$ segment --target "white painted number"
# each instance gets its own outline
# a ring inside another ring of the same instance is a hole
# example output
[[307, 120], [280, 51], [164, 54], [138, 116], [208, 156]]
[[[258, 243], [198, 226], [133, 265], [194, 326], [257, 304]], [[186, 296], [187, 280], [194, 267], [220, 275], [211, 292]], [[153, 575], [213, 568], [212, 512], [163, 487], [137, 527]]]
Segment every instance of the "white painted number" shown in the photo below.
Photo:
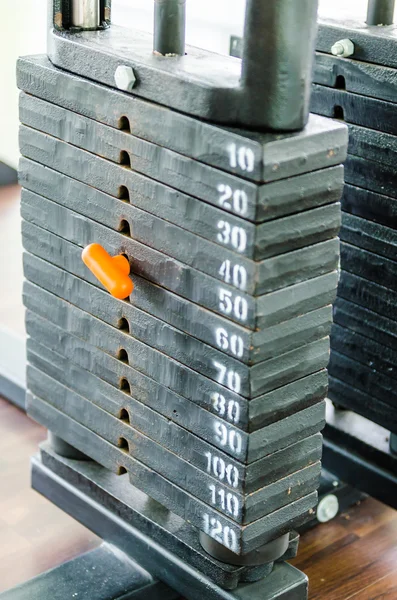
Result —
[[232, 400], [227, 401], [225, 397], [217, 392], [212, 395], [212, 402], [214, 409], [219, 415], [221, 417], [226, 417], [229, 421], [233, 423], [238, 424], [240, 419], [240, 405], [236, 401]]
[[232, 293], [227, 290], [219, 289], [219, 308], [221, 312], [227, 315], [233, 314], [236, 318], [243, 322], [247, 321], [248, 313], [248, 305], [247, 300], [239, 296], [233, 298]]
[[242, 450], [242, 435], [234, 430], [229, 431], [225, 424], [219, 422], [215, 422], [214, 428], [216, 436], [216, 440], [222, 447], [226, 447], [236, 455], [240, 455]]
[[244, 351], [244, 346], [243, 339], [239, 336], [235, 335], [229, 336], [228, 332], [223, 328], [218, 328], [216, 331], [216, 340], [217, 346], [223, 350], [227, 351], [231, 351], [233, 355], [239, 358], [243, 357]]
[[240, 215], [244, 215], [247, 213], [248, 205], [248, 198], [246, 193], [242, 190], [233, 190], [230, 185], [220, 184], [217, 189], [220, 195], [219, 200], [220, 206], [226, 210], [233, 211]]
[[222, 385], [226, 386], [233, 391], [238, 394], [241, 390], [241, 377], [237, 372], [233, 371], [228, 371], [226, 367], [217, 361], [213, 361], [213, 364], [218, 371], [219, 371], [218, 376], [218, 382]]
[[220, 506], [223, 511], [226, 512], [235, 517], [238, 517], [240, 508], [239, 501], [235, 495], [231, 493], [226, 493], [224, 489], [219, 489], [214, 485], [210, 485], [209, 488], [211, 492], [211, 501], [214, 506]]
[[222, 263], [219, 273], [223, 279], [226, 283], [245, 291], [247, 286], [247, 272], [245, 268], [239, 265], [232, 265], [230, 260], [227, 260]]
[[209, 516], [208, 514], [203, 514], [203, 528], [205, 533], [230, 550], [236, 552], [238, 551], [237, 537], [235, 531], [228, 526], [223, 527], [221, 522], [217, 519]]
[[250, 172], [254, 172], [255, 162], [255, 156], [253, 150], [242, 146], [238, 147], [234, 142], [228, 146], [229, 157], [230, 159], [230, 165], [233, 169], [239, 167], [243, 171]]
[[218, 222], [217, 227], [221, 232], [217, 234], [217, 238], [219, 242], [225, 245], [230, 245], [238, 252], [245, 252], [247, 245], [247, 235], [244, 229], [240, 227], [234, 226], [233, 227], [227, 222], [222, 220]]
[[232, 487], [237, 488], [239, 484], [239, 475], [238, 471], [236, 467], [230, 464], [227, 465], [223, 459], [217, 456], [213, 456], [209, 451], [205, 455], [207, 459], [207, 472], [221, 481], [226, 481], [228, 485]]

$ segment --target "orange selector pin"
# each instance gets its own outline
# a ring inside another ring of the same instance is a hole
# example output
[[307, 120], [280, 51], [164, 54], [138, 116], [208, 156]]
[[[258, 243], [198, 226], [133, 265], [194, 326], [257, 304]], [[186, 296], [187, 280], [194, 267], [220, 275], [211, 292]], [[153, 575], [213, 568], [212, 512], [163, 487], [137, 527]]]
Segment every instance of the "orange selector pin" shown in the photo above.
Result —
[[82, 259], [84, 263], [114, 298], [124, 299], [131, 295], [134, 285], [129, 276], [130, 272], [130, 265], [127, 259], [121, 255], [112, 258], [101, 245], [95, 243], [86, 247], [82, 253]]

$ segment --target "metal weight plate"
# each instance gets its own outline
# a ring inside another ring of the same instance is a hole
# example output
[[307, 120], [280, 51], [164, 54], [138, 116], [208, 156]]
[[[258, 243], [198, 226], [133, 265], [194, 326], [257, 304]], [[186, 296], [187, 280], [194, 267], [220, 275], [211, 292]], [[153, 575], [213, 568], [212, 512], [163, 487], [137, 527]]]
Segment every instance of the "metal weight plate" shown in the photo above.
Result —
[[[22, 58], [18, 60], [17, 73], [18, 87], [27, 93], [117, 129], [133, 124], [133, 135], [214, 167], [256, 182], [272, 181], [289, 177], [313, 170], [320, 169], [343, 162], [346, 154], [347, 138], [345, 127], [312, 114], [305, 129], [298, 133], [258, 133], [213, 125], [138, 98], [132, 98], [121, 92], [55, 68], [45, 55]], [[307, 163], [301, 160], [302, 154], [309, 157]]]
[[[201, 212], [195, 214], [192, 209], [182, 214], [184, 220], [194, 218], [199, 224], [202, 216], [217, 209], [217, 213], [222, 215], [223, 219], [235, 219], [240, 216], [240, 194], [231, 189], [231, 202], [222, 199], [225, 194], [230, 195], [230, 189], [218, 193], [212, 200], [212, 205], [198, 201], [200, 209], [195, 202], [192, 206], [192, 196], [187, 196], [172, 188], [148, 178], [127, 168], [74, 147], [53, 137], [21, 125], [19, 138], [21, 153], [25, 157], [45, 165], [110, 194], [116, 197], [128, 194], [132, 203], [140, 203], [141, 208], [157, 210], [149, 206], [159, 201], [180, 211], [186, 204]], [[260, 223], [333, 202], [339, 201], [343, 187], [343, 166], [335, 166], [330, 168], [267, 184], [262, 204], [257, 205], [256, 222]], [[239, 218], [237, 222], [250, 223], [246, 219]], [[131, 199], [138, 193], [142, 198]]]
[[173, 512], [200, 529], [206, 531], [210, 536], [217, 534], [212, 530], [220, 526], [220, 532], [225, 535], [226, 546], [237, 554], [247, 553], [275, 538], [294, 529], [308, 519], [316, 504], [317, 494], [313, 493], [257, 521], [252, 525], [240, 528], [232, 521], [175, 485], [116, 447], [101, 438], [40, 399], [28, 394], [28, 412], [31, 417], [45, 426], [51, 431], [110, 470], [118, 472], [121, 467], [128, 472], [132, 484], [140, 489], [144, 489], [148, 495]]
[[[175, 451], [169, 451], [161, 442], [161, 438], [154, 441], [143, 433], [139, 426], [139, 418], [135, 428], [135, 414], [130, 425], [107, 413], [84, 397], [74, 392], [40, 371], [30, 367], [27, 375], [28, 387], [31, 392], [114, 445], [124, 448], [131, 456], [162, 475], [170, 481], [227, 516], [240, 525], [249, 524], [316, 490], [318, 486], [321, 469], [320, 462], [261, 489], [252, 494], [246, 495], [237, 491], [230, 481], [228, 485], [210, 474], [206, 467], [207, 457], [203, 454], [201, 470], [185, 459], [186, 448], [175, 440]], [[151, 426], [156, 429], [156, 423]]]
[[395, 163], [397, 155], [397, 136], [350, 124], [349, 127], [349, 154], [352, 155], [393, 167]]
[[[189, 215], [183, 209], [165, 212], [163, 202], [157, 203], [149, 210], [159, 210], [161, 219], [147, 211], [147, 206], [142, 210], [129, 202], [100, 192], [91, 187], [28, 159], [21, 159], [19, 166], [19, 181], [23, 187], [77, 212], [115, 230], [128, 227], [134, 239], [173, 256], [210, 275], [219, 278], [219, 265], [226, 259], [245, 268], [251, 278], [261, 266], [249, 259], [254, 256], [256, 260], [267, 258], [304, 247], [334, 237], [338, 232], [340, 225], [339, 203], [333, 203], [255, 226], [244, 221], [238, 226], [232, 226], [222, 214], [220, 218], [217, 209], [213, 209], [211, 223], [206, 230], [206, 237], [188, 231], [189, 223]], [[180, 217], [176, 226], [172, 225], [175, 212]], [[214, 254], [221, 254], [221, 262], [214, 260]], [[212, 241], [206, 240], [212, 232]], [[192, 198], [192, 202], [201, 203]], [[213, 218], [218, 219], [214, 225]], [[86, 198], [83, 204], [81, 197]]]
[[353, 274], [342, 270], [338, 290], [338, 296], [353, 303], [361, 306], [382, 316], [397, 321], [395, 307], [397, 304], [397, 295], [389, 289]]
[[[334, 124], [316, 115], [310, 115], [308, 124], [304, 130], [298, 133], [259, 133], [213, 125], [138, 98], [133, 99], [121, 92], [79, 77], [53, 66], [46, 55], [21, 58], [18, 60], [17, 73], [18, 87], [28, 93], [118, 129], [123, 127], [123, 116], [133, 125], [133, 131], [136, 136], [155, 143], [215, 167], [258, 182], [280, 179], [303, 173], [309, 163], [311, 171], [344, 162], [347, 140], [345, 126]], [[308, 164], [303, 164], [301, 160], [302, 153], [309, 157]], [[334, 152], [329, 156], [330, 148]]]
[[330, 377], [329, 398], [336, 404], [363, 416], [372, 421], [382, 426], [388, 431], [397, 432], [397, 412], [394, 408], [380, 400], [334, 377]]
[[[65, 347], [70, 348], [74, 342], [76, 352], [67, 357], [74, 363], [89, 371], [118, 390], [122, 390], [126, 394], [125, 399], [131, 395], [138, 401], [158, 412], [212, 444], [227, 452], [228, 448], [214, 435], [220, 419], [224, 421], [227, 435], [236, 437], [239, 430], [251, 433], [251, 439], [256, 439], [253, 433], [261, 429], [319, 402], [325, 397], [327, 389], [327, 374], [324, 370], [289, 384], [249, 402], [239, 414], [235, 405], [225, 400], [225, 405], [217, 396], [212, 399], [213, 413], [208, 411], [162, 386], [125, 363], [97, 350], [79, 338], [69, 341], [70, 335], [63, 332]], [[28, 350], [35, 353], [35, 361], [39, 360], [51, 359], [51, 354], [54, 350], [49, 351], [54, 336], [51, 325], [46, 321], [39, 319], [29, 323], [30, 336], [34, 336], [34, 341], [28, 341]], [[58, 345], [56, 352], [66, 358], [63, 347]], [[38, 337], [40, 341], [40, 351], [34, 351]]]
[[397, 321], [389, 319], [356, 304], [354, 304], [338, 296], [334, 306], [334, 322], [342, 326], [374, 340], [379, 344], [386, 346], [392, 350], [397, 351]]
[[[285, 252], [279, 247], [280, 254], [259, 262], [255, 262], [225, 250], [221, 251], [217, 246], [166, 222], [158, 219], [154, 222], [152, 216], [147, 213], [136, 214], [129, 217], [120, 217], [114, 214], [110, 202], [108, 218], [104, 215], [97, 224], [108, 227], [114, 232], [120, 232], [125, 236], [167, 255], [236, 289], [255, 296], [294, 284], [308, 278], [308, 265], [310, 261], [307, 257], [309, 250], [303, 247], [292, 252]], [[33, 214], [48, 213], [48, 229], [54, 229], [51, 219], [57, 218], [59, 210], [73, 210], [66, 198], [63, 203], [67, 206], [63, 207], [25, 189], [22, 195], [23, 217], [34, 223]], [[325, 233], [313, 241], [314, 246], [325, 240], [335, 238], [339, 231], [341, 219], [340, 204], [336, 203], [320, 209], [323, 225], [318, 227]], [[72, 225], [69, 225], [71, 241], [78, 243]], [[86, 210], [87, 218], [95, 220], [95, 211]], [[79, 193], [75, 197], [81, 206], [81, 199], [86, 194]], [[38, 216], [36, 224], [41, 226], [42, 222]], [[291, 268], [291, 262], [296, 263], [296, 270]], [[76, 218], [74, 210], [69, 220]], [[310, 214], [306, 219], [310, 220]]]
[[[29, 338], [27, 344], [29, 364], [111, 414], [127, 423], [131, 423], [137, 429], [176, 454], [183, 447], [182, 458], [202, 470], [209, 471], [209, 457], [218, 456], [217, 460], [229, 465], [228, 473], [232, 471], [239, 475], [229, 483], [227, 474], [220, 471], [218, 478], [226, 485], [243, 494], [251, 494], [256, 491], [307, 467], [320, 459], [319, 447], [313, 444], [313, 438], [307, 438], [267, 457], [256, 461], [251, 465], [244, 465], [224, 453], [222, 445], [214, 434], [216, 422], [210, 414], [204, 415], [201, 431], [206, 432], [207, 443], [200, 438], [181, 427], [175, 421], [184, 425], [183, 413], [190, 413], [190, 403], [186, 399], [179, 413], [175, 415], [176, 411], [168, 410], [174, 420], [169, 419], [167, 414], [163, 417], [137, 400], [127, 388], [118, 389], [54, 351], [39, 343], [33, 338]], [[291, 460], [291, 451], [295, 451], [296, 458]], [[274, 470], [275, 461], [278, 461], [278, 469]], [[87, 346], [86, 353], [91, 352]], [[106, 365], [106, 354], [103, 361]]]
[[[146, 343], [210, 378], [217, 381], [219, 377], [219, 369], [215, 364], [221, 364], [229, 371], [235, 372], [240, 380], [241, 394], [250, 394], [250, 388], [255, 385], [257, 371], [261, 369], [260, 362], [256, 371], [238, 360], [225, 356], [222, 352], [202, 343], [198, 340], [171, 327], [167, 323], [139, 310], [129, 304], [119, 300], [80, 279], [45, 262], [32, 255], [24, 255], [24, 274], [29, 281], [50, 292], [111, 325], [127, 332], [135, 338]], [[275, 327], [273, 344], [268, 334], [267, 359], [288, 352], [329, 335], [332, 321], [332, 307], [328, 306]], [[221, 348], [226, 336], [219, 333], [216, 337]], [[277, 338], [277, 329], [281, 332]]]
[[[317, 52], [316, 57], [314, 75], [314, 82], [320, 85], [338, 89], [342, 88], [352, 93], [371, 97], [395, 103], [397, 95], [397, 69], [391, 67], [365, 62], [365, 60], [355, 60], [355, 56], [351, 58], [343, 58]], [[358, 32], [354, 31], [353, 36]]]
[[[103, 245], [110, 254], [125, 254], [130, 262], [132, 273], [139, 275], [168, 290], [246, 328], [259, 330], [270, 324], [265, 313], [277, 310], [279, 322], [293, 318], [329, 303], [322, 303], [318, 307], [318, 297], [306, 299], [305, 295], [310, 284], [300, 286], [304, 297], [301, 305], [291, 296], [292, 283], [284, 289], [280, 271], [270, 272], [268, 287], [276, 287], [278, 301], [285, 300], [275, 307], [273, 303], [277, 296], [270, 293], [255, 298], [227, 284], [218, 281], [130, 238], [86, 219], [47, 200], [44, 204], [46, 211], [35, 211], [23, 202], [21, 209], [23, 216], [33, 221], [36, 226], [47, 228], [51, 226], [51, 233], [55, 233], [58, 239], [64, 238], [83, 247], [94, 241]], [[297, 278], [300, 283], [332, 272], [339, 263], [339, 239], [333, 239], [286, 255], [280, 269], [287, 279]], [[44, 233], [35, 241], [28, 236], [29, 226], [24, 229], [23, 236], [26, 249], [34, 254], [39, 254], [39, 248], [45, 244], [46, 237]], [[331, 292], [325, 296], [334, 296], [334, 287]], [[292, 270], [292, 274], [287, 271], [289, 265]]]
[[24, 293], [25, 306], [44, 318], [49, 319], [60, 327], [92, 344], [100, 349], [117, 357], [122, 353], [131, 365], [179, 393], [189, 398], [196, 398], [199, 394], [196, 388], [200, 386], [200, 394], [210, 399], [213, 393], [226, 394], [240, 405], [245, 397], [253, 398], [327, 367], [326, 356], [329, 349], [329, 341], [327, 337], [279, 356], [274, 357], [253, 367], [254, 379], [250, 384], [250, 392], [246, 397], [242, 392], [239, 378], [234, 375], [230, 377], [225, 367], [215, 365], [219, 372], [216, 382], [183, 365], [165, 354], [143, 343], [125, 331], [114, 328], [56, 296], [37, 287], [33, 288], [26, 285]]
[[366, 160], [356, 156], [348, 155], [345, 165], [345, 178], [347, 183], [370, 190], [376, 193], [392, 197], [397, 199], [397, 179], [394, 167], [373, 161]]
[[232, 212], [245, 219], [256, 222], [269, 195], [287, 185], [294, 189], [295, 195], [292, 199], [296, 201], [298, 193], [302, 196], [302, 188], [300, 184], [300, 177], [289, 178], [288, 183], [281, 186], [277, 183], [258, 185], [218, 170], [174, 152], [165, 147], [150, 143], [127, 132], [114, 129], [87, 118], [44, 101], [22, 93], [20, 100], [20, 120], [25, 125], [116, 163], [126, 165], [134, 171], [170, 186], [183, 192]]
[[346, 185], [342, 199], [342, 209], [349, 213], [375, 222], [390, 228], [397, 229], [397, 203], [396, 199], [383, 195], [377, 194], [368, 190], [349, 185]]
[[344, 270], [394, 291], [397, 291], [397, 264], [395, 260], [389, 260], [384, 257], [343, 242], [341, 245], [341, 265]]
[[374, 341], [371, 337], [367, 337], [347, 328], [334, 324], [331, 337], [331, 350], [345, 355], [359, 362], [376, 371], [380, 374], [397, 380], [397, 352]]
[[378, 99], [351, 93], [346, 91], [313, 84], [312, 88], [311, 111], [324, 116], [334, 118], [342, 118], [345, 122], [380, 131], [394, 135], [397, 135], [397, 126], [395, 116], [396, 104]]
[[390, 27], [370, 26], [360, 20], [337, 21], [329, 19], [320, 19], [318, 35], [316, 45], [317, 50], [324, 53], [329, 53], [333, 44], [338, 40], [349, 38], [354, 38], [355, 46], [355, 58], [360, 61], [383, 65], [395, 68], [397, 67], [397, 60], [394, 52], [395, 46], [395, 27]]
[[397, 231], [390, 228], [347, 213], [343, 213], [343, 225], [340, 234], [341, 241], [348, 243], [349, 245], [359, 247], [374, 254], [382, 256], [391, 261], [397, 261]]
[[[218, 446], [221, 445], [224, 452], [235, 457], [242, 462], [252, 462], [273, 453], [312, 435], [320, 431], [324, 425], [324, 408], [323, 403], [317, 404], [268, 425], [266, 429], [261, 429], [250, 434], [244, 432], [225, 422], [218, 416], [219, 425], [216, 429], [213, 440], [218, 436], [217, 432], [222, 433], [221, 438], [224, 442], [218, 442]], [[79, 338], [65, 335], [63, 331], [51, 323], [29, 312], [26, 319], [26, 326], [28, 334], [40, 343], [60, 353], [55, 337], [64, 334], [63, 342], [65, 347], [64, 351], [67, 357], [73, 356], [73, 352], [77, 357], [86, 351], [86, 346], [82, 346]], [[124, 367], [123, 371], [130, 386], [134, 379], [134, 373], [128, 363], [122, 363]], [[101, 352], [92, 346], [90, 354], [93, 362], [101, 362]], [[210, 419], [201, 422], [202, 429], [212, 424]], [[213, 413], [217, 414], [211, 403], [208, 407]], [[184, 406], [189, 407], [181, 402], [182, 411]], [[208, 429], [207, 434], [212, 430]]]
[[391, 411], [397, 407], [397, 397], [395, 380], [378, 372], [374, 368], [370, 368], [344, 355], [340, 354], [334, 350], [331, 354], [328, 370], [331, 377], [335, 377], [344, 382], [363, 391], [375, 399], [379, 399], [389, 406]]
[[[232, 339], [236, 342], [241, 338], [243, 347], [243, 362], [254, 363], [270, 357], [268, 348], [278, 339], [284, 338], [288, 343], [288, 338], [296, 326], [296, 322], [302, 315], [332, 303], [335, 299], [338, 276], [337, 271], [270, 294], [266, 296], [266, 309], [259, 315], [258, 320], [263, 327], [262, 331], [252, 332], [216, 314], [186, 300], [134, 274], [135, 289], [129, 300], [131, 304], [165, 321], [213, 346], [220, 347], [215, 337], [219, 329], [230, 339], [230, 348], [225, 351], [233, 356]], [[22, 226], [24, 247], [35, 255], [68, 271], [100, 288], [98, 281], [84, 265], [81, 260], [81, 248], [23, 220]], [[282, 323], [281, 327], [275, 327]]]

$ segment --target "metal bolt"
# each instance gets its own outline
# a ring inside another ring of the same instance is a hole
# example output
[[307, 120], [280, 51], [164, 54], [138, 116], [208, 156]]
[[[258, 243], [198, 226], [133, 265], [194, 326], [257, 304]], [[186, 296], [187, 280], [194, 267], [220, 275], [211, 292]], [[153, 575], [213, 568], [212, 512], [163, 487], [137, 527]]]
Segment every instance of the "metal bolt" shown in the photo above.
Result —
[[317, 518], [320, 523], [325, 523], [332, 520], [336, 517], [339, 511], [339, 502], [337, 497], [333, 494], [329, 494], [322, 499], [319, 503], [317, 510]]
[[355, 51], [355, 47], [353, 42], [349, 39], [338, 40], [331, 48], [331, 53], [335, 56], [345, 58], [353, 55]]
[[136, 82], [136, 78], [133, 70], [131, 67], [124, 65], [119, 65], [116, 70], [114, 77], [117, 88], [124, 91], [131, 91], [134, 87]]

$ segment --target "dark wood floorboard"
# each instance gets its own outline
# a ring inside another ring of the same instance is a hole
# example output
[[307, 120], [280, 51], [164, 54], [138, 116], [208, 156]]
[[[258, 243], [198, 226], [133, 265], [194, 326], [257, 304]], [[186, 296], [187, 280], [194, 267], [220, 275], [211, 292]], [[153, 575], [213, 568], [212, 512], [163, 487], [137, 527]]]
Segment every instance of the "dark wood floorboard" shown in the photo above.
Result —
[[[38, 494], [30, 489], [29, 457], [37, 451], [38, 443], [46, 437], [45, 430], [7, 402], [0, 398], [0, 592], [5, 590], [98, 545], [99, 541], [95, 536]], [[303, 536], [299, 556], [292, 562], [310, 577], [310, 600], [397, 600], [397, 512], [369, 498], [332, 522], [309, 531]]]

